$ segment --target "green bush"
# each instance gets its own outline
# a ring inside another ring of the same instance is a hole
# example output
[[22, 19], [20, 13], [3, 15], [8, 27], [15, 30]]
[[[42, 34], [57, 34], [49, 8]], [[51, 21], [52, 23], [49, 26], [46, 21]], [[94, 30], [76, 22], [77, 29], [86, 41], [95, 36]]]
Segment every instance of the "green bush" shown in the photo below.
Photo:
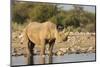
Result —
[[95, 27], [96, 29], [95, 24], [89, 24], [87, 25], [86, 26], [86, 30], [89, 32], [95, 32], [96, 31]]
[[[55, 4], [39, 3], [22, 2], [16, 2], [13, 4], [12, 11], [12, 22], [15, 27], [15, 29], [13, 26], [13, 29], [17, 30], [16, 29], [17, 24], [20, 24], [24, 25], [26, 23], [27, 25], [27, 20], [32, 21], [44, 22], [49, 20], [53, 22], [53, 23], [60, 24], [61, 24], [66, 27], [66, 28], [70, 26], [73, 32], [74, 31], [80, 31], [78, 32], [85, 31], [83, 32], [87, 31], [91, 32], [95, 32], [95, 25], [96, 21], [95, 17], [95, 13], [88, 12], [83, 9], [85, 8], [81, 8], [83, 7], [73, 5], [73, 9], [69, 10], [70, 11], [64, 10], [60, 7], [58, 6], [60, 5]], [[17, 23], [16, 25], [15, 22], [16, 23]]]

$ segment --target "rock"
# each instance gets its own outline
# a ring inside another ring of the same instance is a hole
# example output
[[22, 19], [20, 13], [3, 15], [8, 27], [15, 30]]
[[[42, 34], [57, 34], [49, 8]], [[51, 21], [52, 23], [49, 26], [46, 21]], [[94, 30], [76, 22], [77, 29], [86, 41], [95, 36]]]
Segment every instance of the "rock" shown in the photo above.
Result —
[[94, 50], [95, 52], [94, 47], [92, 47], [92, 46], [88, 48], [87, 52], [90, 53], [94, 52]]
[[[96, 34], [95, 33], [85, 32], [86, 33], [82, 32], [78, 33], [80, 32], [70, 32], [69, 36], [68, 37], [68, 41], [67, 39], [66, 43], [61, 43], [63, 44], [62, 45], [60, 43], [58, 44], [57, 42], [57, 46], [58, 45], [60, 44], [60, 45], [60, 46], [54, 47], [54, 54], [59, 55], [57, 56], [61, 56], [65, 54], [66, 53], [70, 54], [73, 53], [78, 53], [76, 54], [81, 53], [95, 53], [96, 52], [95, 45], [96, 45], [95, 42], [95, 36]], [[23, 46], [19, 44], [19, 40], [18, 37], [17, 37], [20, 32], [16, 31], [18, 32], [13, 32], [12, 35], [12, 55], [15, 56], [19, 55], [23, 55], [23, 54], [25, 51], [25, 49], [23, 49]], [[40, 51], [36, 49], [35, 48], [34, 53], [35, 55], [39, 55], [40, 53]], [[48, 56], [49, 52], [47, 48], [45, 51], [45, 55], [46, 53]], [[66, 47], [62, 47], [62, 46], [63, 45], [66, 45]], [[60, 49], [57, 48], [60, 47]]]
[[58, 51], [54, 54], [57, 56], [63, 56], [64, 54], [64, 52], [59, 50], [60, 51]]
[[70, 48], [70, 53], [75, 53], [77, 51], [73, 48]]
[[81, 53], [87, 53], [87, 49], [85, 48], [81, 48]]
[[61, 52], [66, 53], [67, 48], [60, 48], [59, 51], [63, 51]]

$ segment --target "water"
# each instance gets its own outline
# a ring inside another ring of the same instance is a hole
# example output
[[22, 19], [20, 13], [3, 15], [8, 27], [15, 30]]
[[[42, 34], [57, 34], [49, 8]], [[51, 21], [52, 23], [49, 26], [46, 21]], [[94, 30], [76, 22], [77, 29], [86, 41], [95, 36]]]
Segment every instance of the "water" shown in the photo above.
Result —
[[[89, 54], [68, 54], [70, 55], [66, 54], [63, 56], [53, 56], [53, 63], [57, 63], [68, 62], [73, 62], [86, 61], [94, 61], [95, 59], [95, 53], [89, 53], [91, 54], [87, 53]], [[18, 57], [12, 56], [12, 65], [26, 65], [24, 60], [24, 56], [16, 56]], [[39, 56], [35, 55], [37, 56], [34, 56], [35, 62], [34, 60], [34, 64], [39, 64], [39, 60], [40, 62], [39, 58], [40, 60]], [[45, 60], [47, 64], [48, 62], [47, 63], [48, 59], [48, 56], [46, 56], [46, 60]]]

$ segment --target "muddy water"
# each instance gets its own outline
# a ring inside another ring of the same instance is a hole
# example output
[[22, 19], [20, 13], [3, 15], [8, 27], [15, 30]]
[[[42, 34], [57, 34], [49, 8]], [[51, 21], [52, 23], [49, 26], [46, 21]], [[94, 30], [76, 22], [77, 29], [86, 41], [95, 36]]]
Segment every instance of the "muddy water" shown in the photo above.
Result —
[[[87, 53], [88, 54], [68, 54], [70, 55], [66, 54], [63, 56], [53, 56], [53, 62], [51, 63], [56, 63], [69, 62], [73, 62], [86, 61], [95, 61], [95, 53], [89, 53], [91, 54]], [[24, 56], [16, 56], [18, 57], [12, 56], [12, 65], [26, 65], [24, 60]], [[40, 62], [39, 58], [40, 59], [38, 55], [35, 55], [34, 58], [35, 59], [34, 64], [39, 64], [39, 60]], [[45, 60], [47, 64], [48, 62], [47, 63], [48, 59], [48, 56], [46, 56], [46, 60]]]

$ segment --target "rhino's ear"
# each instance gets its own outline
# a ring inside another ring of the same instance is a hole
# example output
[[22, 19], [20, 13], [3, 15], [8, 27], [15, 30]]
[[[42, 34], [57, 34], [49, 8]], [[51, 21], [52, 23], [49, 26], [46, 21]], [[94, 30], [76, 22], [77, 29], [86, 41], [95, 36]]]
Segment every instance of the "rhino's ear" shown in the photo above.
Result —
[[60, 24], [57, 24], [57, 29], [58, 31], [62, 31], [64, 28], [64, 26]]

